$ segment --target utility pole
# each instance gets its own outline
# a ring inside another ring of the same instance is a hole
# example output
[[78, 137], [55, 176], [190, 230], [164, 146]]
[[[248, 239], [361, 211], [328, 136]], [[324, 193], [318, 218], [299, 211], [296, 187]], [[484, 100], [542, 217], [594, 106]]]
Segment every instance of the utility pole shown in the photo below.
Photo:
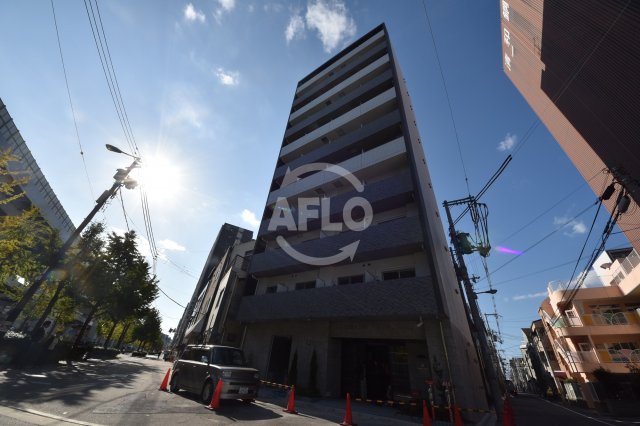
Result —
[[70, 248], [76, 241], [84, 229], [91, 221], [95, 215], [116, 192], [120, 187], [124, 185], [128, 188], [135, 186], [135, 182], [128, 179], [129, 173], [140, 164], [140, 160], [137, 156], [131, 164], [127, 169], [119, 169], [114, 177], [115, 181], [110, 189], [103, 192], [96, 202], [95, 206], [88, 215], [62, 246], [54, 255], [50, 264], [40, 276], [26, 289], [21, 298], [8, 314], [4, 323], [8, 327], [16, 320], [25, 307], [42, 285], [49, 277], [52, 272], [61, 265], [65, 255]]
[[449, 231], [451, 242], [453, 246], [455, 254], [455, 260], [454, 265], [457, 271], [457, 276], [462, 280], [472, 319], [475, 326], [476, 332], [480, 347], [480, 351], [486, 371], [486, 375], [489, 387], [489, 392], [493, 400], [493, 405], [496, 411], [496, 414], [499, 420], [502, 415], [502, 393], [499, 386], [494, 364], [490, 352], [485, 325], [480, 314], [476, 296], [463, 258], [463, 255], [450, 211], [448, 206], [457, 205], [470, 205], [476, 202], [476, 198], [471, 196], [466, 198], [442, 203], [445, 208], [449, 225]]

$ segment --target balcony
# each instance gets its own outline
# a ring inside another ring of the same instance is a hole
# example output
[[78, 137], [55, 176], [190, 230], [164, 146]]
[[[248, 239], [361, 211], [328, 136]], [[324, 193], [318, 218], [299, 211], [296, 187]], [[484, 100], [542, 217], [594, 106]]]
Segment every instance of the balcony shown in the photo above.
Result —
[[290, 114], [289, 119], [289, 124], [294, 125], [309, 116], [321, 110], [342, 97], [347, 93], [375, 78], [385, 71], [389, 69], [389, 56], [385, 55], [343, 81], [329, 90], [324, 92], [303, 107]]
[[[358, 240], [359, 242], [353, 261], [348, 258], [338, 264], [352, 263], [410, 254], [422, 250], [423, 234], [419, 217], [406, 217], [389, 221], [375, 226], [372, 226], [361, 232], [349, 231], [332, 236], [304, 242], [293, 246], [296, 251], [307, 255], [321, 258], [335, 255], [340, 253], [340, 249]], [[317, 269], [319, 267], [297, 261], [279, 248], [253, 255], [249, 272], [258, 278]]]
[[285, 145], [281, 148], [280, 157], [284, 162], [288, 162], [305, 153], [311, 151], [324, 144], [322, 138], [331, 133], [336, 132], [344, 134], [359, 127], [364, 124], [371, 122], [394, 109], [396, 104], [396, 91], [394, 86], [384, 92], [356, 107], [331, 121], [299, 138]]
[[[361, 181], [390, 172], [406, 167], [406, 147], [404, 138], [400, 137], [363, 153], [358, 154], [336, 165], [354, 175]], [[274, 204], [280, 198], [318, 196], [318, 189], [329, 190], [323, 187], [345, 178], [332, 170], [322, 170], [288, 184], [270, 192], [267, 201], [267, 205]]]
[[[337, 195], [330, 198], [331, 206], [331, 210], [329, 216], [331, 222], [337, 222], [342, 221], [343, 209], [348, 200], [356, 196], [364, 198], [369, 201], [372, 206], [374, 214], [383, 211], [402, 206], [412, 201], [414, 188], [410, 170], [405, 172], [371, 184], [365, 185], [363, 192], [359, 193], [354, 190]], [[265, 239], [274, 239], [278, 235], [286, 236], [299, 232], [297, 231], [289, 231], [283, 228], [272, 231], [267, 230], [271, 219], [262, 220], [258, 235]], [[307, 222], [307, 226], [308, 230], [320, 229], [321, 223], [320, 219], [312, 219]], [[296, 223], [296, 229], [298, 224], [298, 217], [294, 214], [294, 219]], [[354, 216], [355, 219], [361, 219]]]
[[280, 183], [289, 168], [292, 170], [304, 164], [316, 162], [328, 162], [333, 163], [338, 162], [348, 157], [349, 153], [368, 150], [390, 140], [394, 139], [401, 135], [401, 130], [400, 126], [401, 120], [400, 114], [398, 110], [394, 110], [380, 118], [341, 137], [316, 149], [281, 166], [276, 169], [273, 180]]
[[[612, 272], [613, 280], [610, 282], [610, 286], [618, 286], [624, 295], [628, 295], [632, 294], [636, 295], [640, 295], [640, 266], [640, 257], [637, 251], [634, 249], [623, 261], [616, 261], [612, 267]], [[616, 264], [618, 268], [614, 268]]]
[[554, 328], [559, 335], [564, 336], [607, 335], [614, 334], [618, 335], [623, 334], [640, 334], [640, 316], [633, 312], [618, 312], [612, 313], [584, 314], [578, 317], [569, 317], [565, 314], [562, 318], [562, 321], [557, 321]]
[[[320, 80], [327, 77], [325, 76], [334, 71], [337, 67], [341, 66], [350, 59], [359, 54], [382, 39], [385, 34], [384, 30], [381, 30], [377, 33], [371, 35], [369, 39], [363, 42], [327, 66], [312, 77], [306, 79], [297, 86], [296, 95], [300, 94], [309, 87]], [[368, 35], [363, 36], [367, 37]]]
[[295, 111], [312, 101], [319, 93], [330, 89], [337, 85], [341, 82], [348, 78], [386, 54], [387, 50], [387, 43], [380, 43], [349, 62], [345, 62], [345, 67], [338, 71], [335, 71], [331, 76], [313, 84], [303, 91], [298, 93], [293, 103], [292, 110]]
[[626, 350], [604, 349], [585, 351], [565, 351], [557, 346], [556, 349], [561, 355], [563, 360], [572, 372], [579, 373], [591, 373], [598, 368], [603, 367], [613, 372], [624, 373], [628, 373], [628, 369], [625, 365], [631, 362], [640, 362], [640, 350]]
[[391, 319], [408, 318], [415, 319], [421, 316], [425, 319], [436, 317], [439, 313], [433, 281], [428, 277], [415, 277], [392, 280], [343, 285], [252, 296], [245, 296], [242, 300], [237, 319], [243, 322], [257, 322], [287, 320], [329, 320], [350, 318], [367, 319]]
[[335, 101], [327, 101], [324, 107], [313, 113], [298, 123], [289, 126], [285, 133], [285, 143], [295, 140], [303, 135], [312, 131], [324, 124], [336, 118], [372, 98], [387, 90], [393, 86], [393, 82], [391, 70], [386, 70], [380, 74], [351, 91], [342, 97], [338, 97]]

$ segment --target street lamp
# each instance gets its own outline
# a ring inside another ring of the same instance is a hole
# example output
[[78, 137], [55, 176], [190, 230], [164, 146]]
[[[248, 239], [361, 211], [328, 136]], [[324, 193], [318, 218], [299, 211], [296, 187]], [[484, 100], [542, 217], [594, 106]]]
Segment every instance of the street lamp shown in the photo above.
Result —
[[493, 295], [497, 293], [498, 290], [496, 289], [489, 289], [491, 290], [476, 292], [474, 291], [473, 293], [475, 298], [477, 298], [477, 295], [480, 294], [489, 294]]
[[140, 166], [140, 158], [127, 153], [112, 145], [107, 144], [106, 147], [110, 151], [127, 155], [135, 159], [127, 169], [119, 169], [114, 177], [115, 180], [111, 188], [103, 192], [101, 196], [96, 200], [96, 204], [89, 214], [76, 229], [52, 258], [50, 264], [40, 276], [26, 289], [21, 298], [9, 312], [5, 320], [4, 325], [8, 327], [16, 320], [27, 304], [50, 275], [61, 264], [65, 254], [76, 241], [84, 229], [91, 221], [95, 215], [116, 192], [122, 186], [132, 189], [137, 184], [133, 180], [128, 178], [129, 173], [135, 168]]

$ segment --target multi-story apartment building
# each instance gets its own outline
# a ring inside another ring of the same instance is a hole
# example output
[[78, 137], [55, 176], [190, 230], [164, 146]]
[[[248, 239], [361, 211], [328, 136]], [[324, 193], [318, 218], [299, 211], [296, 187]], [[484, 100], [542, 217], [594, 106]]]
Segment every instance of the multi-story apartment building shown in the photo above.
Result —
[[38, 208], [42, 216], [52, 228], [58, 230], [60, 237], [65, 242], [75, 230], [75, 227], [39, 167], [36, 161], [16, 126], [5, 105], [0, 98], [0, 151], [10, 150], [19, 161], [9, 163], [9, 172], [16, 171], [15, 179], [17, 180], [25, 176], [29, 178], [25, 184], [20, 185], [20, 189], [25, 195], [7, 204], [0, 204], [0, 215], [16, 215], [33, 206]]
[[[597, 368], [603, 368], [613, 373], [630, 373], [629, 365], [640, 363], [640, 259], [636, 250], [630, 249], [605, 251], [596, 261], [593, 267], [603, 281], [602, 286], [581, 288], [570, 298], [565, 285], [549, 284], [549, 297], [543, 301], [539, 311], [558, 358], [560, 367], [565, 377], [581, 384], [577, 398], [585, 400], [590, 406], [599, 399], [591, 383], [598, 380], [593, 373]], [[602, 269], [610, 272], [603, 274]]]
[[196, 300], [192, 314], [187, 324], [182, 344], [195, 343], [225, 344], [235, 346], [241, 345], [240, 337], [242, 331], [235, 318], [240, 300], [244, 292], [246, 282], [248, 263], [255, 244], [254, 239], [250, 241], [236, 244], [228, 248], [210, 275], [209, 279]]
[[523, 357], [514, 357], [509, 360], [511, 371], [511, 379], [518, 392], [523, 392], [536, 393], [537, 389], [534, 384], [535, 378], [530, 369], [525, 358]]
[[522, 328], [524, 338], [521, 347], [521, 351], [531, 378], [535, 378], [535, 383], [530, 383], [532, 390], [545, 394], [548, 388], [553, 395], [557, 394], [561, 388], [558, 375], [562, 375], [556, 357], [553, 351], [551, 342], [546, 332], [543, 324], [541, 320], [533, 320], [529, 328]]
[[185, 333], [193, 318], [194, 311], [199, 298], [203, 295], [212, 277], [212, 274], [229, 249], [233, 246], [251, 241], [254, 232], [226, 223], [222, 225], [208, 256], [192, 295], [191, 299], [185, 310], [177, 327], [173, 338], [172, 347], [179, 347], [185, 343]]
[[[622, 187], [635, 205], [630, 207], [618, 223], [635, 249], [640, 250], [640, 183], [640, 145], [636, 140], [640, 130], [640, 85], [636, 82], [640, 71], [640, 45], [635, 35], [640, 24], [640, 2], [615, 0], [588, 3], [588, 7], [582, 2], [565, 2], [546, 0], [500, 0], [503, 62], [504, 72], [521, 93], [597, 195], [614, 180]], [[604, 202], [607, 209], [614, 213], [618, 200], [617, 196]]]
[[437, 398], [444, 397], [447, 386], [453, 399], [466, 408], [487, 406], [476, 353], [427, 167], [423, 141], [419, 135], [409, 95], [384, 25], [380, 25], [326, 62], [298, 83], [250, 266], [251, 281], [247, 286], [237, 317], [245, 326], [244, 350], [269, 381], [287, 382], [292, 360], [297, 359], [297, 383], [300, 389], [318, 390], [322, 395], [363, 397], [381, 399], [423, 396], [429, 380], [437, 385]]

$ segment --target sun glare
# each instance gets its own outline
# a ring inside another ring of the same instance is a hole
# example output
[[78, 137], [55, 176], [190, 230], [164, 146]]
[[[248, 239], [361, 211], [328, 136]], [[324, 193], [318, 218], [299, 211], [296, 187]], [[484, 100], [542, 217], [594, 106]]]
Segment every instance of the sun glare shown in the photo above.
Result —
[[150, 202], [158, 201], [169, 202], [176, 199], [183, 185], [182, 172], [179, 166], [167, 157], [160, 154], [150, 156], [145, 156], [141, 167], [138, 171], [138, 178], [147, 194]]

